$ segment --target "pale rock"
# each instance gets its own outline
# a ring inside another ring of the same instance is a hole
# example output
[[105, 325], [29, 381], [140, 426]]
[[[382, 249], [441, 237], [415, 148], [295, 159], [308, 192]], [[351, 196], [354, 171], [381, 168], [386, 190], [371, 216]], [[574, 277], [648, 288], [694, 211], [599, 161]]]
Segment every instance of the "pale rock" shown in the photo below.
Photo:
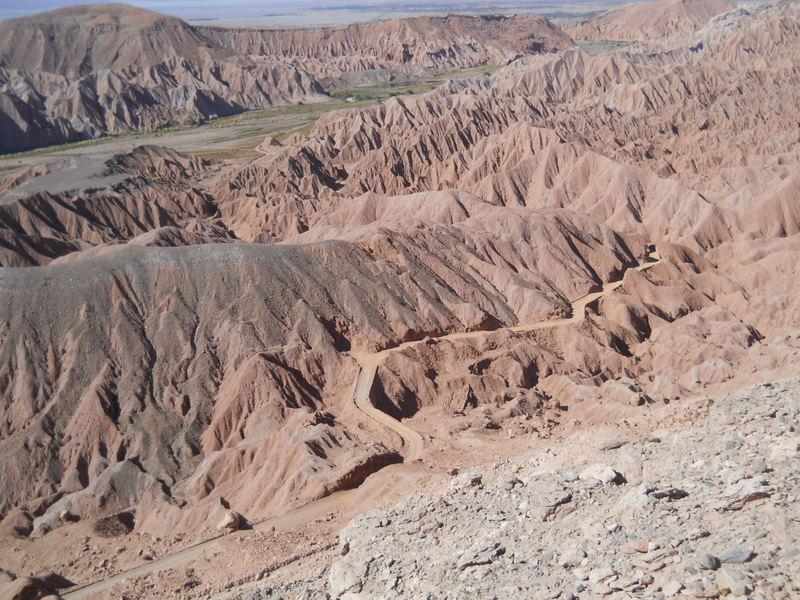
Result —
[[336, 561], [331, 565], [328, 576], [328, 582], [330, 590], [334, 597], [339, 597], [346, 593], [357, 593], [361, 591], [363, 584], [363, 578], [367, 575], [368, 563], [359, 562], [354, 559], [344, 558]]
[[561, 567], [568, 568], [577, 567], [587, 557], [587, 553], [582, 547], [572, 547], [559, 556], [558, 563]]
[[713, 571], [718, 569], [720, 566], [720, 559], [710, 554], [704, 554], [700, 556], [698, 563], [700, 569]]
[[630, 540], [624, 543], [622, 547], [622, 551], [629, 553], [646, 553], [650, 551], [650, 547], [649, 546], [651, 542], [649, 540], [641, 538]]
[[740, 564], [748, 562], [754, 558], [755, 554], [752, 546], [738, 546], [729, 549], [719, 555], [719, 562], [730, 564]]
[[242, 522], [242, 518], [240, 514], [235, 511], [229, 510], [225, 514], [220, 522], [218, 523], [217, 528], [219, 530], [235, 531], [241, 528]]
[[601, 567], [590, 571], [588, 579], [592, 584], [596, 584], [607, 581], [617, 575], [616, 571], [608, 567]]
[[751, 589], [747, 580], [742, 574], [732, 569], [723, 566], [717, 573], [716, 578], [716, 585], [719, 592], [724, 595], [732, 594], [741, 596], [746, 594]]
[[457, 570], [462, 571], [468, 567], [488, 564], [494, 561], [498, 557], [505, 553], [505, 548], [498, 542], [491, 540], [480, 540], [464, 551], [457, 564]]
[[662, 587], [662, 593], [667, 597], [671, 597], [677, 595], [684, 587], [682, 583], [675, 580], [671, 580]]
[[624, 477], [610, 466], [601, 464], [594, 464], [581, 471], [578, 478], [585, 481], [590, 480], [600, 481], [603, 484], [620, 484], [625, 481]]
[[790, 435], [792, 436], [782, 437], [775, 440], [770, 443], [770, 450], [769, 457], [772, 461], [795, 460], [800, 458], [800, 435]]

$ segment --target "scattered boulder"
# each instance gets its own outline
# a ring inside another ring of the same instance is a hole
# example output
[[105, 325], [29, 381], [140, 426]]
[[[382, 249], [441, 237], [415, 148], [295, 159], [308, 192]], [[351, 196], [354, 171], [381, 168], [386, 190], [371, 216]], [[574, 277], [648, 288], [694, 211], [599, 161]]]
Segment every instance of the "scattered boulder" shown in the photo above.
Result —
[[108, 538], [126, 535], [133, 531], [135, 524], [135, 517], [133, 512], [127, 511], [124, 511], [96, 520], [93, 526], [93, 531], [100, 536]]
[[782, 437], [773, 441], [770, 445], [770, 452], [769, 457], [771, 461], [795, 460], [800, 459], [800, 435], [793, 435], [789, 437]]
[[483, 476], [480, 471], [474, 470], [458, 476], [451, 482], [450, 487], [452, 490], [456, 490], [472, 488], [480, 488], [482, 485]]
[[678, 500], [689, 496], [688, 492], [674, 487], [665, 488], [657, 489], [651, 492], [652, 496], [657, 499]]
[[60, 521], [67, 523], [79, 521], [80, 517], [71, 513], [68, 509], [65, 509], [60, 512], [58, 516]]
[[217, 530], [234, 531], [238, 530], [242, 527], [243, 519], [241, 515], [235, 511], [229, 509], [225, 514], [217, 526]]
[[722, 553], [719, 557], [719, 562], [726, 564], [742, 564], [751, 561], [755, 556], [755, 552], [751, 546], [737, 546]]
[[560, 555], [558, 561], [559, 565], [565, 568], [573, 568], [578, 566], [587, 557], [587, 553], [583, 548], [578, 546], [569, 548], [567, 551]]
[[622, 545], [622, 550], [629, 553], [647, 553], [649, 550], [649, 540], [641, 538], [630, 540]]
[[699, 568], [703, 570], [715, 571], [719, 568], [721, 563], [720, 559], [710, 554], [705, 553], [700, 556], [698, 563]]
[[754, 478], [747, 478], [728, 486], [722, 493], [723, 500], [719, 508], [722, 511], [736, 511], [740, 510], [747, 504], [754, 501], [770, 497], [774, 490], [768, 484], [765, 480]]
[[363, 584], [363, 578], [367, 575], [368, 564], [359, 563], [352, 559], [348, 558], [344, 558], [334, 562], [329, 570], [328, 581], [331, 592], [334, 598], [337, 598], [348, 592], [353, 593], [357, 593], [361, 591]]
[[550, 479], [543, 480], [535, 480], [529, 483], [527, 490], [531, 503], [539, 509], [539, 515], [542, 520], [546, 520], [550, 518], [558, 511], [561, 506], [566, 504], [571, 501], [573, 495], [571, 491], [558, 481]]
[[586, 468], [579, 473], [579, 479], [586, 481], [597, 481], [603, 484], [612, 484], [619, 485], [626, 482], [624, 476], [608, 465], [599, 464], [595, 464]]
[[727, 567], [723, 567], [718, 572], [716, 578], [717, 589], [721, 595], [745, 596], [752, 588], [747, 580], [742, 574]]
[[465, 550], [457, 564], [457, 568], [460, 572], [469, 567], [474, 566], [488, 564], [505, 553], [505, 548], [499, 542], [491, 540], [480, 540]]
[[683, 584], [679, 581], [671, 580], [665, 584], [662, 588], [662, 592], [665, 597], [672, 597], [676, 595], [684, 588]]
[[515, 476], [511, 476], [504, 479], [501, 484], [502, 488], [508, 491], [512, 491], [515, 487], [524, 485], [520, 479]]

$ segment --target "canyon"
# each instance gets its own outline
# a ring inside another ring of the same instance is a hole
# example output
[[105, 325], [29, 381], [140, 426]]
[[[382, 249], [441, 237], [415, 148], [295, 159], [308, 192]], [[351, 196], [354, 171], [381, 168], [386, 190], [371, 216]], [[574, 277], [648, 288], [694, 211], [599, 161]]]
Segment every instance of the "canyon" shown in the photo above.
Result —
[[[506, 62], [519, 54], [558, 50], [573, 44], [570, 38], [541, 17], [423, 17], [336, 29], [306, 30], [240, 30], [194, 27], [179, 19], [122, 4], [77, 6], [0, 23], [0, 123], [4, 124], [0, 153], [23, 151], [41, 146], [96, 138], [103, 135], [201, 123], [209, 119], [239, 113], [249, 109], [326, 101], [330, 97], [326, 90], [344, 82], [380, 81]], [[516, 34], [501, 38], [499, 32]]]
[[[714, 0], [634, 4], [570, 20], [528, 16], [434, 16], [316, 29], [268, 30], [199, 26], [121, 4], [71, 8], [0, 23], [0, 123], [6, 152], [124, 132], [95, 142], [0, 158], [0, 591], [11, 598], [313, 598], [446, 597], [449, 592], [482, 598], [707, 597], [791, 598], [796, 592], [797, 497], [796, 377], [800, 376], [800, 129], [800, 6], [788, 0], [744, 7]], [[204, 147], [211, 129], [135, 132], [239, 113], [227, 136], [238, 144], [254, 118], [276, 121], [246, 152]], [[391, 94], [336, 103], [332, 92], [395, 83]], [[294, 120], [307, 103], [333, 107]], [[436, 89], [407, 90], [432, 75]], [[756, 525], [772, 518], [783, 530]]]

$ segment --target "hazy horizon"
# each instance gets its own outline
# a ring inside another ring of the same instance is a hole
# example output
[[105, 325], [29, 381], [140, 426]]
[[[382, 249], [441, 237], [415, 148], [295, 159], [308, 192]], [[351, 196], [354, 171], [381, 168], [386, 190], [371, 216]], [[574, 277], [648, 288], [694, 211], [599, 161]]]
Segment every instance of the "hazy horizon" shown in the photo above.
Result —
[[[622, 3], [622, 0], [540, 0], [536, 1], [520, 0], [507, 0], [496, 2], [481, 0], [436, 1], [430, 2], [419, 0], [379, 0], [361, 3], [345, 0], [256, 1], [252, 0], [241, 0], [221, 6], [218, 1], [200, 0], [134, 0], [126, 3], [136, 6], [176, 16], [190, 22], [202, 22], [238, 24], [289, 26], [337, 24], [419, 14], [462, 13], [494, 13], [527, 12], [555, 15], [563, 13], [583, 13]], [[103, 2], [89, 2], [77, 0], [32, 0], [23, 6], [6, 0], [0, 0], [0, 21], [79, 4], [99, 4]]]

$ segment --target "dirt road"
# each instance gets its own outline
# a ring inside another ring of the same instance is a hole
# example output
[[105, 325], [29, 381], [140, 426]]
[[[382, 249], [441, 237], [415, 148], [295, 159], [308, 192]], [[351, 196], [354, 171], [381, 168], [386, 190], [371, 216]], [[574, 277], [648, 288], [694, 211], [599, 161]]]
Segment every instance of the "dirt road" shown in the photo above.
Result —
[[[374, 383], [378, 367], [390, 354], [425, 342], [420, 340], [403, 343], [393, 348], [374, 353], [350, 353], [361, 365], [353, 396], [354, 404], [369, 417], [399, 435], [403, 442], [403, 454], [405, 462], [410, 462], [420, 457], [424, 448], [424, 440], [420, 434], [389, 415], [377, 409], [370, 400], [370, 392]], [[62, 594], [63, 598], [70, 600], [79, 600], [110, 589], [115, 585], [125, 580], [180, 566], [195, 558], [216, 543], [226, 534], [221, 534], [180, 551], [102, 580]], [[302, 525], [345, 506], [357, 492], [357, 488], [336, 493], [284, 514], [255, 523], [254, 530], [265, 530], [273, 527], [277, 530], [285, 530]], [[572, 302], [572, 317], [555, 320], [534, 322], [488, 331], [484, 330], [450, 334], [436, 338], [440, 340], [456, 340], [481, 337], [504, 329], [519, 332], [545, 329], [577, 323], [586, 319], [586, 308], [593, 302], [608, 295], [621, 286], [622, 280], [606, 284], [601, 291], [590, 293]], [[660, 263], [660, 256], [654, 251], [650, 256], [651, 262], [646, 262], [634, 268], [638, 271], [644, 271]]]
[[372, 403], [369, 396], [373, 385], [380, 359], [380, 354], [374, 354], [372, 360], [362, 361], [354, 396], [354, 402], [359, 409], [376, 421], [397, 433], [403, 439], [403, 457], [405, 462], [410, 462], [420, 457], [424, 447], [423, 437], [417, 432], [405, 425], [388, 414], [376, 408]]
[[[425, 444], [420, 434], [389, 415], [377, 409], [372, 403], [369, 396], [377, 373], [377, 369], [390, 354], [424, 343], [424, 339], [404, 343], [392, 348], [374, 353], [355, 352], [351, 353], [361, 366], [354, 394], [354, 401], [357, 407], [372, 418], [398, 434], [403, 440], [405, 462], [411, 461], [421, 456]], [[586, 310], [589, 305], [601, 298], [609, 295], [623, 284], [624, 277], [617, 281], [605, 284], [601, 291], [590, 293], [574, 301], [571, 306], [571, 316], [567, 318], [526, 323], [506, 328], [449, 334], [431, 339], [452, 341], [481, 337], [504, 329], [516, 332], [520, 332], [547, 329], [578, 323], [586, 319]], [[632, 269], [638, 271], [643, 271], [651, 268], [660, 262], [660, 257], [656, 250], [649, 255], [650, 260]]]
[[[63, 598], [71, 600], [81, 599], [110, 590], [113, 586], [127, 579], [143, 576], [164, 570], [179, 567], [196, 558], [209, 549], [228, 533], [222, 533], [175, 553], [82, 587], [62, 593]], [[348, 504], [358, 490], [354, 489], [335, 493], [305, 506], [259, 522], [253, 525], [254, 531], [266, 531], [274, 527], [276, 531], [289, 530], [325, 516]], [[245, 531], [240, 535], [248, 535]]]

